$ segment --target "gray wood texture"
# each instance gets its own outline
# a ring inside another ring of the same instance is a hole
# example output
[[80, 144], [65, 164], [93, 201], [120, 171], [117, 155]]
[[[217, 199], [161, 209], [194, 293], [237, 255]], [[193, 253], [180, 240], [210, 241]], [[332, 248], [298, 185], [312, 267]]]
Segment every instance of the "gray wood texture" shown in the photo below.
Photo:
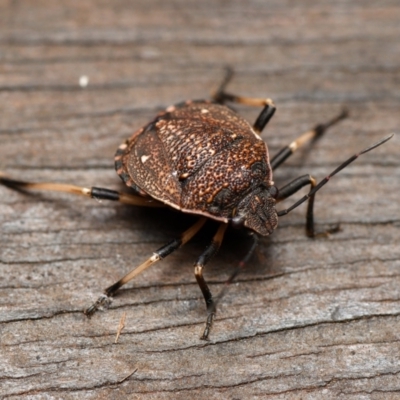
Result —
[[[282, 219], [274, 235], [262, 239], [256, 255], [220, 303], [217, 318], [208, 343], [199, 340], [204, 324], [205, 306], [193, 274], [193, 263], [206, 245], [214, 229], [212, 225], [183, 248], [141, 275], [116, 297], [110, 309], [89, 320], [81, 313], [105, 288], [193, 222], [192, 218], [166, 210], [148, 210], [53, 193], [24, 194], [0, 186], [0, 397], [10, 399], [255, 399], [377, 399], [400, 398], [400, 133], [400, 6], [398, 0], [272, 1], [112, 1], [20, 2], [3, 0], [0, 5], [0, 170], [25, 180], [62, 182], [124, 189], [113, 168], [113, 155], [118, 145], [162, 108], [188, 98], [206, 98], [222, 78], [226, 64], [235, 68], [237, 74], [229, 89], [238, 94], [273, 98], [279, 109], [263, 134], [272, 155], [310, 127], [338, 113], [344, 104], [352, 115], [315, 144], [299, 151], [274, 175], [278, 186], [308, 172], [320, 180], [343, 160], [394, 131], [397, 135], [387, 144], [357, 160], [321, 190], [316, 199], [316, 218], [319, 230], [340, 222], [342, 231], [326, 239], [310, 240], [304, 236], [304, 205]], [[245, 235], [230, 231], [217, 257], [207, 266], [205, 274], [214, 293], [218, 292], [250, 244]], [[243, 116], [253, 121], [260, 110], [237, 107]], [[115, 338], [122, 315], [127, 316], [117, 344]], [[90, 78], [86, 89], [78, 85], [81, 75]]]

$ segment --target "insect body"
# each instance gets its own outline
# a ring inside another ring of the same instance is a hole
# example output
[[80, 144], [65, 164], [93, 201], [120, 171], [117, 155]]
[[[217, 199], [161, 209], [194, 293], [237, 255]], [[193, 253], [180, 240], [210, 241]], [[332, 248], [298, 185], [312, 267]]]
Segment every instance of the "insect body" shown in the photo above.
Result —
[[242, 221], [244, 226], [264, 236], [270, 234], [277, 225], [277, 215], [274, 207], [277, 191], [273, 184], [267, 146], [250, 124], [233, 111], [225, 106], [209, 102], [200, 101], [183, 103], [169, 108], [148, 125], [136, 132], [128, 142], [121, 145], [116, 154], [115, 163], [117, 172], [127, 185], [133, 187], [137, 193], [144, 193], [157, 200], [181, 211], [204, 216], [227, 223], [234, 218], [236, 222]]
[[[134, 193], [128, 194], [98, 187], [86, 188], [77, 186], [53, 183], [36, 183], [14, 180], [0, 173], [0, 183], [13, 188], [60, 191], [141, 206], [156, 207], [168, 206], [186, 213], [199, 215], [198, 221], [181, 235], [156, 251], [149, 258], [107, 289], [104, 294], [84, 312], [90, 316], [100, 308], [108, 305], [117, 290], [147, 268], [168, 255], [191, 239], [202, 227], [207, 219], [219, 221], [219, 226], [210, 244], [194, 264], [195, 276], [205, 299], [207, 310], [207, 319], [202, 339], [207, 339], [216, 313], [216, 303], [203, 276], [203, 268], [219, 248], [228, 225], [249, 230], [255, 242], [230, 278], [229, 283], [250, 258], [256, 246], [258, 236], [268, 236], [277, 226], [279, 217], [283, 216], [307, 200], [306, 232], [309, 237], [317, 236], [314, 230], [313, 209], [315, 194], [333, 176], [361, 155], [388, 141], [392, 136], [386, 138], [349, 158], [318, 184], [311, 175], [301, 176], [278, 190], [274, 185], [272, 172], [305, 143], [320, 136], [331, 126], [347, 116], [345, 112], [305, 133], [270, 159], [267, 147], [259, 135], [274, 113], [276, 108], [271, 100], [241, 97], [226, 93], [225, 88], [231, 77], [229, 73], [210, 101], [190, 101], [169, 107], [119, 147], [115, 156], [115, 165], [118, 175]], [[264, 107], [253, 125], [251, 125], [223, 103], [233, 102]], [[275, 205], [309, 184], [310, 192], [288, 208], [277, 212]]]

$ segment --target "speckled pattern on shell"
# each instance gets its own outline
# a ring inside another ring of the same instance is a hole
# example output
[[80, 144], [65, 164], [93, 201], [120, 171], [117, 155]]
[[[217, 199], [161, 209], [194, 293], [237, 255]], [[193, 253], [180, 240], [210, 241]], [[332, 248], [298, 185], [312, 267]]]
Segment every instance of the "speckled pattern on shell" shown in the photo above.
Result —
[[189, 101], [168, 108], [147, 125], [136, 132], [127, 142], [120, 146], [116, 154], [116, 168], [118, 173], [128, 186], [132, 187], [140, 194], [146, 194], [172, 207], [189, 213], [205, 215], [214, 219], [227, 222], [244, 197], [260, 185], [268, 187], [272, 184], [272, 178], [267, 147], [248, 122], [226, 106], [204, 101]]

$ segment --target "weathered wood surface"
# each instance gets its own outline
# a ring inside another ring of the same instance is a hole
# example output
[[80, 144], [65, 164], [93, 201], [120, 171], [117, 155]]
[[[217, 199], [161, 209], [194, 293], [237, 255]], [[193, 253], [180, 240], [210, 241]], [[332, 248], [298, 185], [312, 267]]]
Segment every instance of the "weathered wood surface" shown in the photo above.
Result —
[[[309, 240], [304, 235], [304, 207], [281, 219], [279, 228], [270, 238], [262, 239], [257, 255], [220, 304], [210, 342], [199, 341], [205, 317], [204, 304], [192, 271], [193, 262], [207, 243], [212, 227], [190, 244], [141, 275], [114, 300], [111, 309], [88, 320], [81, 312], [106, 287], [193, 221], [166, 210], [151, 211], [57, 194], [25, 195], [0, 186], [0, 342], [0, 391], [3, 398], [123, 399], [128, 398], [153, 399], [231, 399], [394, 398], [400, 395], [400, 156], [400, 134], [389, 143], [359, 159], [324, 188], [317, 198], [316, 213], [319, 229], [340, 221], [343, 230], [327, 239]], [[352, 115], [312, 147], [298, 152], [274, 176], [278, 185], [309, 171], [320, 180], [343, 159], [400, 128], [400, 7], [397, 0], [367, 1], [177, 1], [43, 2], [0, 2], [0, 169], [18, 178], [123, 188], [113, 169], [113, 155], [117, 146], [160, 108], [187, 98], [205, 98], [221, 79], [225, 65], [235, 66], [237, 74], [230, 90], [241, 94], [273, 97], [279, 110], [264, 133], [272, 154], [315, 123], [334, 115], [345, 103]], [[213, 291], [217, 293], [248, 246], [245, 235], [229, 234], [220, 252], [205, 271]], [[113, 342], [123, 313], [127, 319], [117, 345]], [[253, 120], [258, 111], [240, 107], [242, 114]], [[88, 88], [80, 88], [77, 82], [82, 74], [89, 77]]]

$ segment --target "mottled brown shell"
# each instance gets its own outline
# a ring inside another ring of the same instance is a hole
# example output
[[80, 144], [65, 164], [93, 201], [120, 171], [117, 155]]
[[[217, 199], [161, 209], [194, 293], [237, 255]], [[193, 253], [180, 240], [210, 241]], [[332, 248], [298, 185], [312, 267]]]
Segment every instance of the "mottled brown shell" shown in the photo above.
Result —
[[226, 106], [204, 101], [190, 101], [168, 108], [147, 125], [134, 133], [132, 137], [118, 148], [115, 158], [115, 164], [117, 172], [123, 181], [141, 195], [148, 195], [176, 209], [189, 213], [203, 215], [216, 220], [227, 222], [234, 217], [242, 216], [244, 225], [263, 235], [270, 234], [277, 224], [275, 201], [269, 194], [268, 190], [273, 184], [267, 147], [248, 122]]

